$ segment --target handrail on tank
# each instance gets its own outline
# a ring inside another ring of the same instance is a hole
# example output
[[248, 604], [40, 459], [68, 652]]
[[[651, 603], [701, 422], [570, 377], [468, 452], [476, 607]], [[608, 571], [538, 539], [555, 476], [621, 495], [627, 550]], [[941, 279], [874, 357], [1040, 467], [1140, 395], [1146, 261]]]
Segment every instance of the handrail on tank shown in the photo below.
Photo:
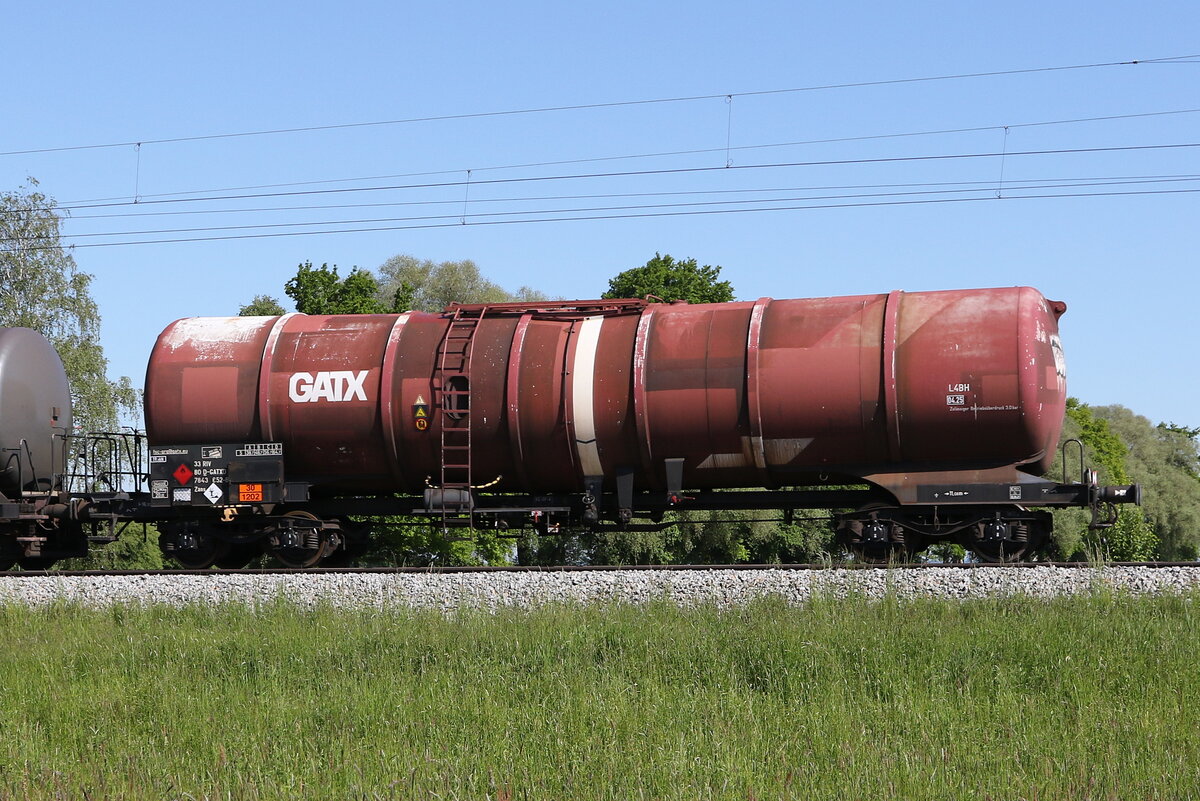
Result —
[[1073, 438], [1062, 441], [1061, 448], [1063, 475], [1063, 484], [1070, 484], [1067, 468], [1068, 464], [1067, 455], [1067, 449], [1068, 445], [1074, 444], [1078, 446], [1079, 451], [1080, 483], [1086, 483], [1088, 473], [1085, 462], [1084, 444], [1078, 438]]
[[[40, 491], [40, 486], [38, 485], [37, 472], [33, 462], [32, 453], [27, 440], [23, 437], [20, 441], [20, 447], [22, 447], [28, 459], [30, 467], [31, 477], [34, 484], [34, 491]], [[23, 478], [23, 470], [19, 478], [19, 485], [23, 490], [25, 486]]]
[[52, 456], [51, 460], [52, 488], [60, 491], [66, 489], [64, 484], [66, 476], [67, 465], [70, 457], [67, 438], [67, 428], [60, 426], [52, 426], [52, 440], [61, 441], [61, 447], [51, 447]]
[[[9, 454], [2, 471], [7, 471], [15, 458], [16, 459], [18, 478], [17, 483], [18, 491], [22, 494], [33, 492], [38, 494], [43, 491], [37, 476], [37, 472], [33, 463], [32, 452], [28, 442], [25, 438], [21, 438], [17, 447], [0, 449]], [[31, 481], [34, 485], [32, 489], [27, 488], [25, 478], [25, 466], [28, 461]], [[46, 491], [51, 491], [53, 487], [46, 487]]]
[[3, 472], [7, 472], [14, 458], [17, 460], [17, 466], [18, 478], [17, 489], [18, 493], [24, 493], [23, 466], [21, 458], [20, 446], [16, 448], [4, 448], [3, 451], [9, 454], [6, 460], [3, 468]]
[[125, 432], [95, 432], [78, 435], [66, 435], [65, 440], [79, 441], [82, 447], [74, 464], [80, 469], [64, 472], [63, 483], [73, 491], [92, 492], [102, 483], [111, 491], [121, 491], [126, 488], [126, 481], [132, 481], [134, 489], [140, 489], [146, 485], [148, 476], [144, 468], [143, 452], [145, 439], [144, 432], [132, 430]]
[[483, 304], [472, 304], [450, 303], [444, 309], [444, 313], [457, 313], [490, 317], [531, 314], [552, 317], [568, 317], [572, 315], [615, 315], [639, 312], [651, 303], [645, 299], [595, 299], [591, 300], [548, 301], [535, 301]]
[[68, 434], [65, 428], [59, 428], [53, 435], [53, 439], [61, 441], [61, 469], [54, 476], [54, 485], [64, 491], [70, 491], [69, 481], [74, 474], [69, 471], [69, 466], [71, 462], [70, 442], [72, 435]]

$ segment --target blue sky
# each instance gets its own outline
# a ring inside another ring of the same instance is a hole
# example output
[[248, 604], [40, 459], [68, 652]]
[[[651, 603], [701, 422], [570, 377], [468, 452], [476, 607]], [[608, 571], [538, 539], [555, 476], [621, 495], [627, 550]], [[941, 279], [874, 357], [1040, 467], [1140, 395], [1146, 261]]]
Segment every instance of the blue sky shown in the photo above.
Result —
[[[0, 145], [0, 188], [15, 189], [31, 175], [72, 214], [66, 225], [80, 268], [94, 275], [111, 372], [142, 382], [146, 357], [160, 329], [179, 316], [232, 314], [257, 293], [277, 295], [302, 260], [372, 269], [400, 252], [436, 260], [473, 258], [487, 277], [512, 290], [526, 284], [556, 297], [596, 297], [612, 276], [661, 252], [720, 265], [742, 300], [1029, 284], [1070, 305], [1062, 324], [1070, 393], [1093, 405], [1120, 403], [1153, 420], [1200, 426], [1200, 378], [1195, 355], [1200, 148], [1158, 146], [1200, 144], [1200, 60], [1152, 62], [1200, 53], [1200, 5], [1193, 2], [983, 3], [407, 3], [147, 5], [119, 2], [12, 5], [5, 9], [7, 81]], [[899, 83], [894, 80], [1015, 71], [1024, 73]], [[299, 128], [320, 130], [204, 139], [198, 137]], [[348, 229], [352, 232], [264, 237], [260, 234]], [[81, 246], [166, 239], [202, 241]], [[1138, 60], [1152, 63], [1049, 70]]]

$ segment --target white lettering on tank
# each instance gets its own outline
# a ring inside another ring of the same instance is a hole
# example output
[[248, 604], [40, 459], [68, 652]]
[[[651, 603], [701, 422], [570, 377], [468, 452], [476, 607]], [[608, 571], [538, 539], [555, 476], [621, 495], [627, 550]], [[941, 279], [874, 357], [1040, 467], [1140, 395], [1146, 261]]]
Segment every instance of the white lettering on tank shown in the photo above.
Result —
[[363, 385], [369, 370], [355, 371], [323, 371], [315, 373], [301, 372], [292, 374], [289, 379], [289, 396], [292, 401], [298, 403], [306, 403], [323, 401], [334, 402], [344, 402], [356, 400], [367, 401]]

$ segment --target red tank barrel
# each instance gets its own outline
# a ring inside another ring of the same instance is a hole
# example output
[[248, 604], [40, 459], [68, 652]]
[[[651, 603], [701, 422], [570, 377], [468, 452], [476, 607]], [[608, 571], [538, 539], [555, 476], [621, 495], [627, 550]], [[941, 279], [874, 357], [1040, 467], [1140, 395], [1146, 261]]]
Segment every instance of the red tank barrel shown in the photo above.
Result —
[[[172, 323], [159, 338], [149, 362], [145, 394], [147, 430], [155, 445], [281, 441], [290, 478], [341, 490], [418, 492], [437, 480], [448, 457], [441, 430], [457, 419], [440, 411], [444, 401], [468, 417], [471, 482], [501, 491], [579, 491], [593, 478], [611, 490], [619, 473], [632, 472], [638, 488], [665, 488], [667, 460], [683, 459], [683, 486], [690, 488], [785, 486], [805, 483], [813, 474], [858, 475], [901, 470], [981, 469], [1017, 463], [1038, 474], [1052, 461], [1065, 410], [1065, 370], [1057, 322], [1066, 305], [1048, 301], [1034, 288], [1021, 287], [695, 305], [608, 301], [461, 308], [458, 315], [442, 314], [189, 318]], [[457, 371], [446, 366], [457, 338], [467, 350]]]

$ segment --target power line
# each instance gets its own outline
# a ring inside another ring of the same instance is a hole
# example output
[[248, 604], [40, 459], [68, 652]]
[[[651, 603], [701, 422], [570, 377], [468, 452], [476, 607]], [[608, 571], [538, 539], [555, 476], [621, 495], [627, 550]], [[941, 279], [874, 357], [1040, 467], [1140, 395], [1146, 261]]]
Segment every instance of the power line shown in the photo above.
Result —
[[[1019, 123], [928, 130], [743, 145], [726, 148], [705, 148], [542, 161], [471, 168], [473, 172], [496, 171], [616, 161], [709, 154], [730, 151], [746, 151], [815, 145], [982, 132], [1008, 129], [1040, 127], [1199, 113], [1200, 108], [1182, 109]], [[139, 202], [160, 198], [172, 198], [223, 192], [284, 188], [443, 175], [454, 175], [466, 172], [466, 168], [457, 168], [404, 173], [267, 184], [247, 185], [138, 195]], [[92, 203], [123, 201], [127, 196], [61, 202], [56, 208], [70, 208]]]
[[[721, 195], [780, 192], [825, 191], [857, 189], [910, 188], [941, 186], [992, 186], [994, 182], [990, 181], [917, 182], [875, 184], [854, 184], [695, 190], [549, 195], [535, 195], [477, 198], [471, 205], [594, 199]], [[409, 206], [461, 205], [461, 199], [417, 200], [369, 203], [320, 204], [213, 209], [199, 209], [71, 215], [70, 221], [97, 219], [118, 219], [177, 216], [194, 216], [280, 212], [319, 211], [342, 209], [387, 208]], [[1199, 174], [1152, 174], [1148, 175], [1099, 176], [1023, 179], [1007, 179], [1006, 184], [1043, 184], [1058, 185], [1083, 181], [1118, 181], [1136, 183], [1180, 181], [1200, 178]]]
[[[457, 214], [452, 222], [309, 231], [298, 231], [175, 238], [170, 239], [136, 240], [120, 242], [85, 243], [64, 246], [68, 248], [84, 248], [155, 244], [171, 244], [212, 241], [222, 241], [352, 233], [363, 233], [475, 226], [488, 226], [556, 222], [573, 222], [710, 215], [756, 213], [779, 211], [804, 211], [828, 209], [924, 205], [981, 201], [1000, 202], [1010, 200], [1053, 199], [1153, 195], [1194, 194], [1200, 193], [1200, 189], [1171, 189], [1097, 192], [1056, 193], [1015, 195], [999, 199], [994, 196], [897, 200], [845, 203], [811, 204], [757, 208], [643, 212], [623, 214], [607, 214], [567, 217], [547, 217], [520, 219], [484, 220], [468, 223], [459, 222]], [[62, 245], [31, 246], [30, 250], [50, 250], [65, 249]]]
[[[975, 198], [959, 198], [796, 206], [761, 209], [733, 209], [603, 215], [565, 218], [537, 218], [518, 220], [481, 221], [469, 225], [484, 226], [554, 222], [572, 222], [707, 215], [868, 207], [918, 205], [980, 201], [1000, 202], [996, 197], [990, 196]], [[117, 243], [96, 243], [73, 245], [80, 248], [118, 245], [167, 244], [201, 241], [216, 241], [346, 233], [360, 233], [462, 227], [462, 222], [447, 223], [307, 232], [296, 232], [140, 241]], [[1019, 196], [1011, 199], [1041, 199], [1199, 193], [1200, 189], [1182, 189], [1178, 190], [1150, 190], [1125, 192], [1049, 194]]]
[[37, 148], [0, 152], [0, 156], [8, 156], [101, 149], [265, 136], [421, 123], [527, 115], [699, 101], [730, 98], [761, 96], [930, 82], [1090, 69], [1147, 64], [1190, 63], [1191, 59], [1200, 58], [1200, 53], [1174, 57], [992, 71], [840, 83], [757, 91], [735, 92], [584, 104], [564, 105], [445, 115], [433, 115], [389, 120], [321, 125], [152, 139], [148, 138], [127, 141], [45, 148]]
[[[990, 184], [982, 187], [951, 189], [932, 189], [915, 191], [775, 198], [718, 200], [574, 208], [444, 214], [417, 216], [347, 220], [332, 220], [158, 229], [59, 235], [59, 239], [74, 239], [100, 237], [130, 236], [308, 227], [324, 225], [363, 225], [389, 222], [413, 222], [442, 219], [477, 219], [543, 214], [577, 214], [604, 211], [629, 211], [659, 208], [681, 208], [707, 206], [723, 206], [880, 197], [990, 192], [996, 187]], [[1118, 180], [1039, 184], [1007, 187], [1009, 192], [1026, 192], [1039, 189], [1055, 189], [1173, 182], [1192, 182], [1200, 180], [1199, 176], [1187, 178], [1140, 180]], [[445, 201], [459, 206], [462, 201]]]
[[[1200, 147], [1200, 143], [1171, 143], [1167, 144], [1117, 146], [1000, 152], [968, 153], [764, 163], [747, 165], [671, 168], [594, 173], [583, 173], [476, 180], [469, 181], [471, 186], [520, 184], [547, 181], [585, 180], [694, 174], [771, 169], [909, 163], [990, 158], [1148, 151], [1159, 151]], [[192, 203], [273, 198], [347, 194], [351, 193], [449, 188], [463, 188], [469, 184], [466, 180], [376, 186], [212, 196], [200, 198], [178, 198], [86, 204], [58, 207], [63, 210]], [[8, 213], [20, 213], [17, 209]]]

